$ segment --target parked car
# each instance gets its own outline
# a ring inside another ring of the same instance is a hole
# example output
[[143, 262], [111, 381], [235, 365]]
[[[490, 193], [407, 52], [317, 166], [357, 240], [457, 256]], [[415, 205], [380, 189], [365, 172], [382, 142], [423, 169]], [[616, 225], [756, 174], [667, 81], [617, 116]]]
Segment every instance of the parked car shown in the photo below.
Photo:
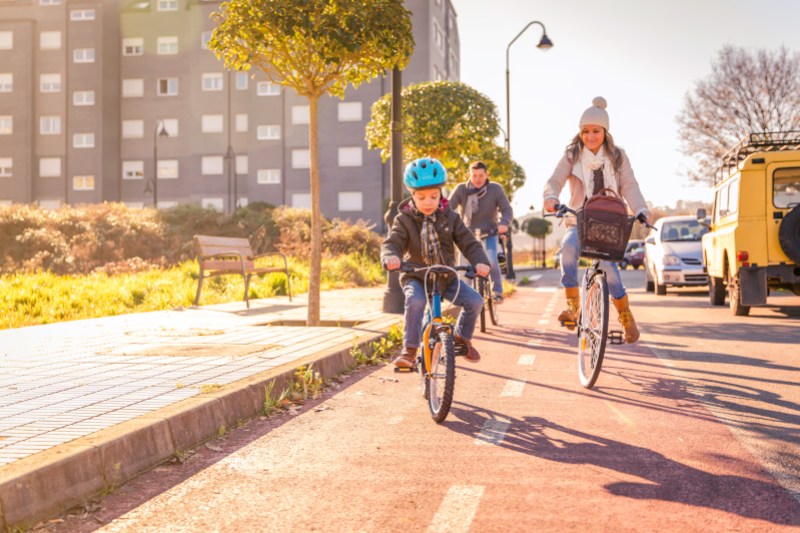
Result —
[[[715, 197], [709, 232], [703, 238], [704, 256], [709, 275], [709, 294], [712, 305], [724, 305], [727, 291], [731, 313], [738, 316], [748, 316], [751, 306], [766, 305], [769, 290], [786, 289], [800, 296], [800, 149], [798, 132], [767, 132], [752, 134], [744, 138], [723, 157], [723, 164], [715, 173]], [[704, 209], [696, 214], [701, 221], [707, 217]]]
[[[626, 250], [625, 257], [621, 263], [620, 261], [619, 267], [624, 270], [629, 266], [633, 266], [634, 269], [638, 269], [643, 264], [644, 252], [644, 240], [630, 240]], [[634, 250], [641, 249], [640, 251], [641, 255], [634, 256]]]
[[709, 283], [703, 260], [702, 237], [709, 229], [699, 222], [695, 216], [673, 216], [659, 219], [655, 224], [655, 228], [645, 242], [645, 258], [644, 262], [647, 291], [662, 295], [667, 294], [667, 287], [703, 286]]

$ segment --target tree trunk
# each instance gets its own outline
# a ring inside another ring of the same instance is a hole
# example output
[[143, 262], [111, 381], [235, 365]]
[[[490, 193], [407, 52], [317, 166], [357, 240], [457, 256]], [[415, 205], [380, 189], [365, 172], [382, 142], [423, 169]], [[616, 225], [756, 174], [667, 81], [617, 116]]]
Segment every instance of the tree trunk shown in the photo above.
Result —
[[322, 241], [321, 228], [320, 187], [320, 179], [318, 145], [318, 95], [311, 95], [309, 99], [309, 112], [310, 116], [309, 131], [310, 166], [311, 214], [311, 242], [309, 280], [307, 322], [307, 326], [320, 326], [320, 296]]

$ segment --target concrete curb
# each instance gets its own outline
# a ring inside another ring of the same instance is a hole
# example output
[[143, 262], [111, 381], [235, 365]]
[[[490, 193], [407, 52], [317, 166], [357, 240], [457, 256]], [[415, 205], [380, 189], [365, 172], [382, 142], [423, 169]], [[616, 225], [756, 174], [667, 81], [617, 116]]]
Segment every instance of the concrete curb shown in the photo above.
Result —
[[[355, 361], [349, 352], [354, 344], [347, 342], [225, 386], [212, 393], [199, 395], [117, 425], [21, 459], [0, 469], [0, 525], [3, 531], [25, 530], [39, 522], [108, 491], [157, 466], [180, 452], [197, 446], [217, 435], [222, 427], [233, 428], [240, 422], [260, 415], [265, 399], [265, 391], [272, 382], [275, 391], [282, 391], [293, 379], [296, 368], [314, 363], [314, 368], [324, 377], [329, 378], [339, 374]], [[358, 344], [364, 351], [371, 343], [387, 336], [388, 327], [361, 339]]]

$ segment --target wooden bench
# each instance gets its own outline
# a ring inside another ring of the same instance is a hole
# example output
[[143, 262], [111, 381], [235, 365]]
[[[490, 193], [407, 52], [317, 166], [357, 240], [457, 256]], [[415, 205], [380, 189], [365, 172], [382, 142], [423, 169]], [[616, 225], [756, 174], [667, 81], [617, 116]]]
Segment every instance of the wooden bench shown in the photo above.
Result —
[[[272, 252], [255, 255], [252, 250], [248, 239], [195, 235], [194, 240], [198, 250], [198, 262], [200, 269], [197, 292], [194, 305], [198, 307], [204, 278], [222, 275], [242, 275], [245, 284], [244, 295], [244, 301], [249, 309], [249, 287], [250, 277], [254, 274], [281, 272], [285, 273], [287, 277], [287, 286], [290, 303], [292, 298], [288, 261], [284, 254], [277, 252]], [[266, 256], [282, 256], [284, 263], [284, 267], [255, 268], [255, 260]]]

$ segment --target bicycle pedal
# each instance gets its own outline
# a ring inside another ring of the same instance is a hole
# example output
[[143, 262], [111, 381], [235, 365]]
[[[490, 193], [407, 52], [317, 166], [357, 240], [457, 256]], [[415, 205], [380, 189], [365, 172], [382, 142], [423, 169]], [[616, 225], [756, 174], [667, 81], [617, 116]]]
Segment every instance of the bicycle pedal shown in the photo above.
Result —
[[394, 372], [397, 373], [411, 373], [416, 371], [416, 369], [414, 368], [408, 368], [394, 367]]
[[469, 349], [467, 344], [462, 342], [454, 342], [454, 356], [463, 356], [468, 355]]
[[577, 326], [576, 322], [572, 321], [560, 321], [561, 326], [564, 327], [573, 328]]
[[621, 345], [625, 344], [625, 340], [622, 331], [608, 331], [608, 339], [611, 345]]

